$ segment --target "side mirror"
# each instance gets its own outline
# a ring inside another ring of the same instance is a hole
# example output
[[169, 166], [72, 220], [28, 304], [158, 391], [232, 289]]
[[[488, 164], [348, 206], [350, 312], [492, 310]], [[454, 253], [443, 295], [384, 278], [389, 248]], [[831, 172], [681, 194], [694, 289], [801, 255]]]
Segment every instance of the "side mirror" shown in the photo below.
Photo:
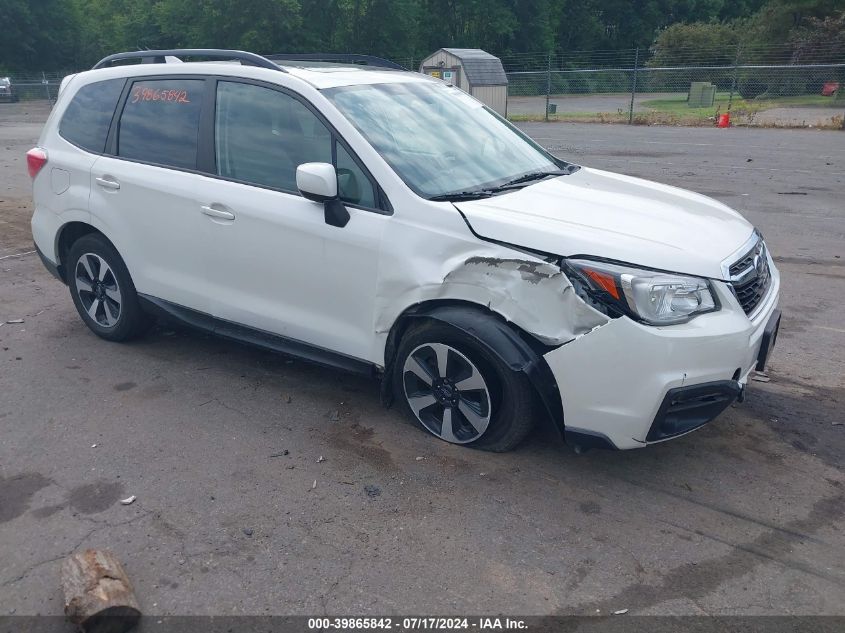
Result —
[[317, 202], [323, 202], [337, 197], [337, 175], [333, 165], [326, 163], [303, 163], [296, 168], [296, 184], [300, 192], [305, 198]]
[[338, 182], [337, 173], [333, 165], [326, 163], [305, 163], [298, 166], [296, 172], [296, 183], [298, 189], [304, 198], [324, 204], [325, 220], [327, 224], [338, 227], [344, 227], [350, 219], [350, 214], [338, 196]]

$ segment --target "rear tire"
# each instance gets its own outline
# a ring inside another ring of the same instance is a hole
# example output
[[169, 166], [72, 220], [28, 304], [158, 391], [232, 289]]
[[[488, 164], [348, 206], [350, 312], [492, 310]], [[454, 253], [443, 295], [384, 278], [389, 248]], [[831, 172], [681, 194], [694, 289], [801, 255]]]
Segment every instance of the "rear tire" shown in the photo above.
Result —
[[512, 371], [481, 342], [445, 323], [425, 321], [407, 332], [401, 340], [394, 365], [393, 378], [394, 393], [406, 413], [427, 431], [445, 441], [494, 452], [505, 452], [513, 449], [525, 438], [533, 427], [535, 416], [535, 393], [525, 373]]
[[143, 335], [152, 323], [152, 319], [141, 310], [136, 290], [125, 264], [114, 246], [101, 234], [94, 233], [85, 235], [76, 241], [70, 248], [67, 259], [66, 277], [73, 301], [82, 320], [96, 334], [104, 339], [112, 341], [127, 341]]

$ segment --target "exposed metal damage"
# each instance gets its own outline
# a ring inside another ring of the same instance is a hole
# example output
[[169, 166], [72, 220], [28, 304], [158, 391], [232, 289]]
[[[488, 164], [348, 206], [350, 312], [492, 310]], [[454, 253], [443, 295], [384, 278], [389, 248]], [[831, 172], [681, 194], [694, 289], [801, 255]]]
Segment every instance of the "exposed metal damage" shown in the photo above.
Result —
[[383, 299], [406, 297], [399, 311], [393, 302], [378, 314], [377, 332], [387, 332], [399, 313], [411, 306], [431, 300], [460, 300], [485, 306], [547, 345], [562, 345], [607, 323], [610, 318], [583, 302], [558, 265], [539, 258], [513, 257], [516, 252], [494, 244], [485, 245], [486, 252], [479, 253], [478, 245], [474, 244], [473, 252], [446, 258], [439, 269], [427, 271], [414, 287], [409, 287], [405, 278], [400, 289], [394, 281], [386, 278], [380, 280], [380, 294]]
[[445, 276], [443, 284], [478, 285], [489, 294], [488, 307], [549, 345], [562, 345], [608, 322], [608, 317], [587, 305], [577, 296], [571, 283], [557, 265], [540, 260], [476, 257], [470, 257], [459, 267]]

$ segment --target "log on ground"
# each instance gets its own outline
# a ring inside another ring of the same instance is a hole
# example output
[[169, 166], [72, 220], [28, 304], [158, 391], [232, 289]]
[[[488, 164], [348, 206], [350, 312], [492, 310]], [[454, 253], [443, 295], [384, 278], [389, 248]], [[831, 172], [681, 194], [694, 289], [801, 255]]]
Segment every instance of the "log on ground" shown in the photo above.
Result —
[[65, 615], [85, 633], [123, 633], [133, 627], [139, 620], [141, 612], [131, 584], [121, 563], [110, 551], [89, 549], [70, 555], [62, 564], [61, 578], [65, 599]]

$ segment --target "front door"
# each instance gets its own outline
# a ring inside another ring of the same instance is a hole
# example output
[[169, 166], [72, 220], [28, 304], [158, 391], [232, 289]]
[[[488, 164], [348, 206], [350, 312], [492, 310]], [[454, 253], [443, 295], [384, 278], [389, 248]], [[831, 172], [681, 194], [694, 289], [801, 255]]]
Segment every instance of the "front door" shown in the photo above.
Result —
[[[379, 192], [358, 162], [315, 113], [297, 97], [283, 90], [246, 82], [221, 80], [217, 83], [214, 150], [217, 176], [204, 177], [200, 187], [200, 205], [207, 221], [204, 232], [212, 262], [207, 274], [213, 289], [213, 316], [364, 360], [371, 360], [374, 334], [373, 313], [381, 237], [389, 216], [378, 210]], [[342, 229], [325, 223], [323, 205], [304, 199], [296, 189], [295, 167], [306, 162], [330, 162], [339, 168], [341, 196], [347, 200], [351, 219]]]

